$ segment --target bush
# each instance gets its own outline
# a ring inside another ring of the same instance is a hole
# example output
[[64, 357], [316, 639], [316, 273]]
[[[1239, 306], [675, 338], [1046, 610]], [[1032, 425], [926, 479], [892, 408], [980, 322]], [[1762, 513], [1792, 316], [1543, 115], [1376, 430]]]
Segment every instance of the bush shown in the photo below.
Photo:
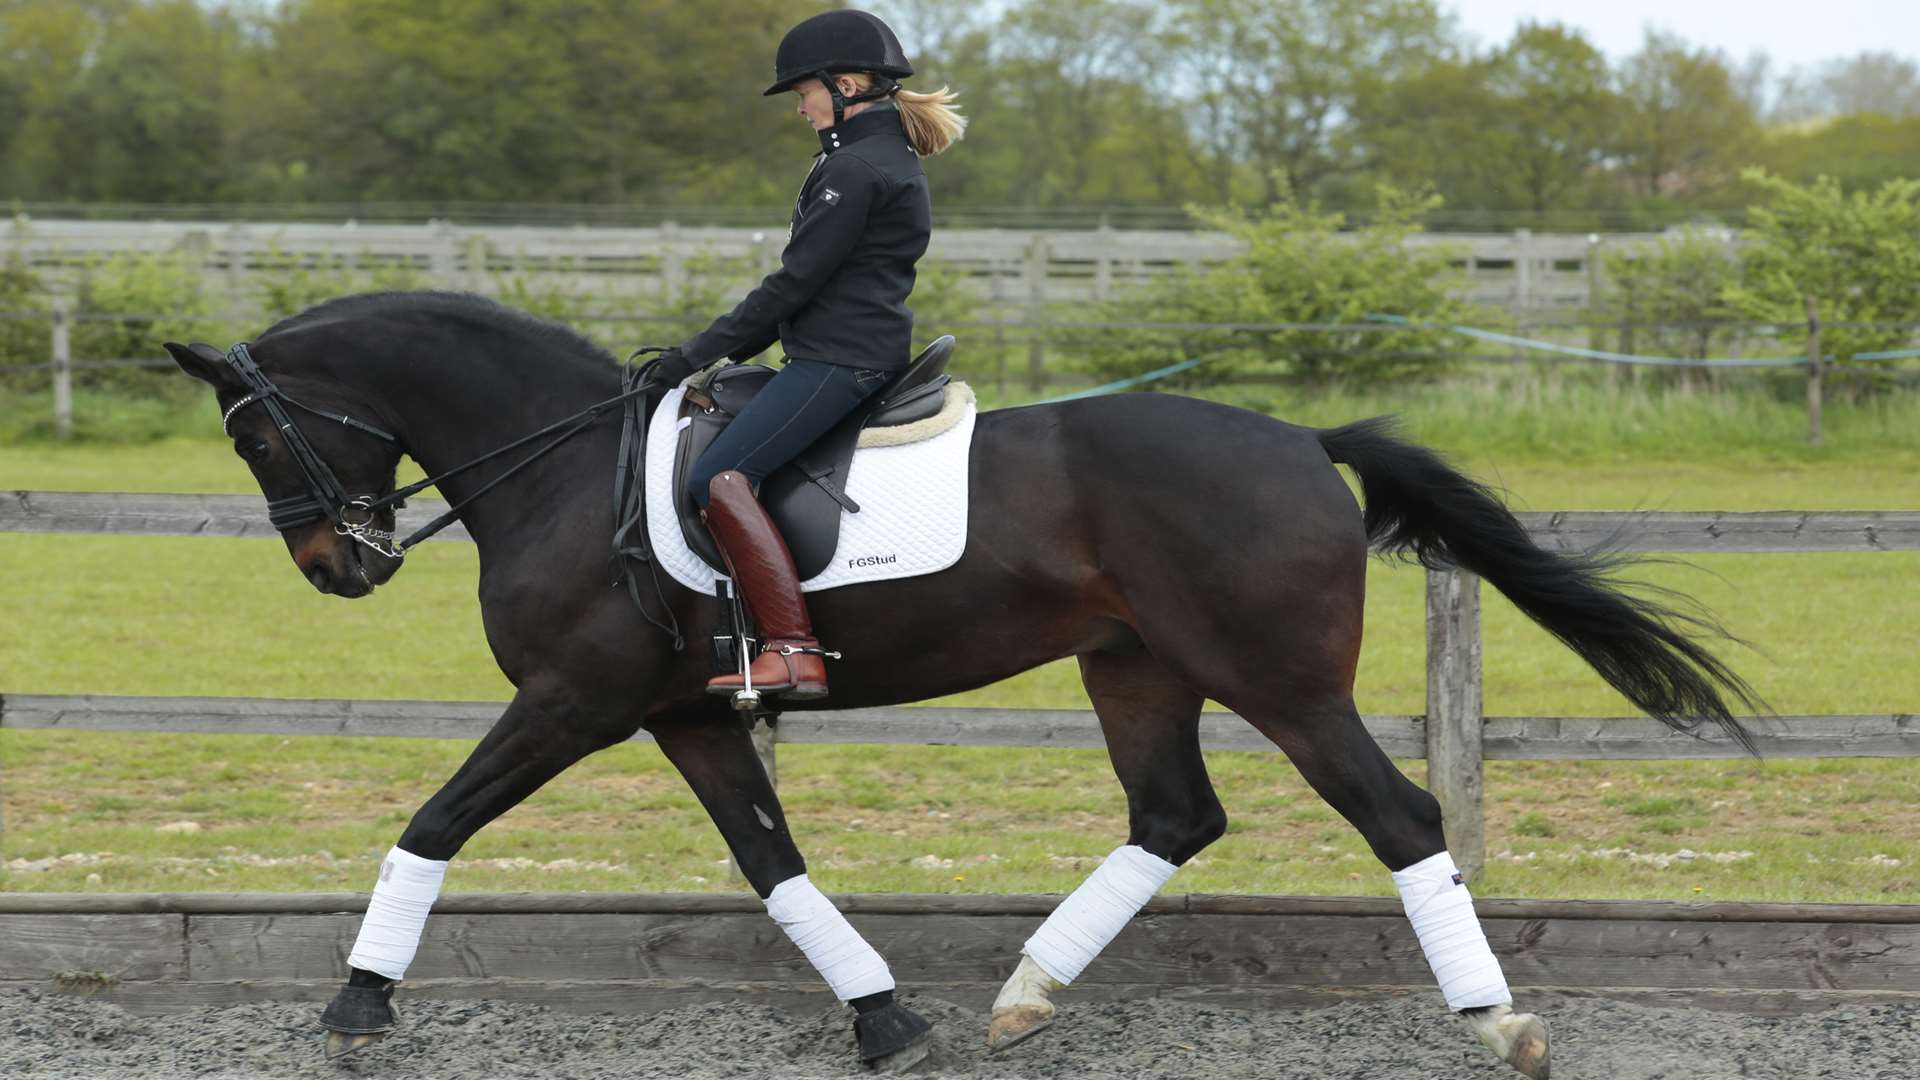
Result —
[[268, 319], [275, 320], [296, 314], [320, 303], [343, 296], [372, 291], [413, 289], [423, 286], [425, 280], [418, 272], [404, 265], [381, 266], [370, 271], [361, 271], [344, 256], [336, 255], [315, 260], [311, 264], [273, 244], [263, 257], [258, 276], [257, 296]]
[[[219, 316], [220, 301], [208, 294], [203, 268], [185, 256], [169, 253], [143, 253], [112, 256], [87, 266], [82, 272], [71, 341], [75, 361], [124, 360], [165, 360], [161, 343], [166, 340], [219, 342], [233, 335], [233, 327]], [[169, 363], [151, 367], [81, 368], [75, 374], [75, 386], [142, 396], [170, 393], [181, 385], [176, 367]]]
[[525, 275], [495, 275], [493, 296], [502, 304], [523, 310], [541, 318], [569, 324], [577, 324], [591, 313], [591, 306], [585, 298], [561, 285], [553, 284], [542, 286], [533, 284]]
[[[37, 318], [13, 318], [0, 315], [0, 387], [13, 393], [47, 386], [46, 366], [49, 360], [50, 340], [47, 322]], [[39, 279], [30, 271], [11, 260], [0, 268], [0, 313], [41, 313], [46, 310]]]
[[[1902, 327], [1866, 324], [1911, 324], [1920, 318], [1920, 180], [1891, 180], [1875, 191], [1846, 194], [1835, 180], [1824, 176], [1811, 185], [1794, 184], [1756, 169], [1747, 171], [1745, 178], [1771, 196], [1769, 203], [1751, 208], [1741, 278], [1726, 291], [1727, 302], [1738, 312], [1753, 319], [1804, 326], [1811, 308], [1822, 325], [1822, 355], [1843, 365], [1855, 353], [1898, 349], [1913, 340], [1913, 331]], [[1883, 377], [1884, 365], [1855, 364], [1855, 379]], [[1789, 338], [1804, 348], [1806, 332], [1794, 331]]]
[[1740, 279], [1741, 261], [1723, 237], [1693, 228], [1669, 234], [1650, 247], [1608, 250], [1601, 257], [1607, 285], [1590, 313], [1601, 321], [1623, 323], [1622, 351], [1691, 359], [1723, 357], [1737, 350], [1744, 334], [1731, 323], [1740, 313], [1725, 295]]
[[1265, 324], [1362, 324], [1380, 314], [1406, 317], [1413, 325], [1399, 331], [1124, 331], [1090, 366], [1106, 377], [1132, 375], [1189, 357], [1206, 356], [1195, 381], [1211, 381], [1233, 373], [1283, 374], [1317, 382], [1339, 379], [1378, 381], [1434, 373], [1460, 343], [1444, 330], [1419, 324], [1462, 321], [1469, 310], [1455, 295], [1450, 252], [1436, 247], [1410, 248], [1404, 243], [1439, 199], [1411, 196], [1383, 186], [1378, 209], [1367, 226], [1349, 229], [1343, 214], [1325, 212], [1288, 196], [1260, 212], [1190, 210], [1199, 222], [1226, 232], [1246, 245], [1244, 252], [1221, 264], [1174, 273], [1105, 306], [1103, 314], [1111, 321], [1140, 322]]

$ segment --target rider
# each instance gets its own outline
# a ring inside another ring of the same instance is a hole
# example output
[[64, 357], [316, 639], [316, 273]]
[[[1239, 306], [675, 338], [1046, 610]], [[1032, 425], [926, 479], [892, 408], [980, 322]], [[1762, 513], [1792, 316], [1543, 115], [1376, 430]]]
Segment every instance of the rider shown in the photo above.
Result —
[[[802, 452], [910, 363], [912, 314], [905, 303], [931, 232], [931, 200], [920, 158], [945, 150], [965, 129], [949, 90], [914, 94], [899, 85], [913, 71], [894, 33], [880, 18], [862, 11], [834, 10], [806, 19], [787, 32], [776, 53], [776, 79], [764, 95], [790, 90], [799, 95], [798, 110], [816, 131], [822, 147], [796, 201], [781, 264], [731, 311], [658, 360], [657, 375], [674, 383], [722, 358], [747, 360], [779, 340], [786, 364], [720, 434], [689, 470], [689, 490], [755, 623], [763, 645], [750, 665], [753, 688], [795, 700], [827, 695], [824, 654], [814, 635], [791, 553], [755, 494], [760, 481]], [[744, 686], [740, 674], [711, 679], [709, 691], [728, 696]]]

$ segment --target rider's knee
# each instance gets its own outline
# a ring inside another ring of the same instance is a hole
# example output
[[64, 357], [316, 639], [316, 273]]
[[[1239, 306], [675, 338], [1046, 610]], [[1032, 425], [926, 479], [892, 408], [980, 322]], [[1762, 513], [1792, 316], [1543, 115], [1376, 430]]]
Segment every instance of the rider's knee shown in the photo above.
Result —
[[693, 505], [702, 510], [706, 509], [710, 502], [710, 488], [712, 479], [723, 470], [715, 468], [703, 468], [700, 462], [696, 462], [693, 467], [689, 469], [686, 481], [686, 495]]

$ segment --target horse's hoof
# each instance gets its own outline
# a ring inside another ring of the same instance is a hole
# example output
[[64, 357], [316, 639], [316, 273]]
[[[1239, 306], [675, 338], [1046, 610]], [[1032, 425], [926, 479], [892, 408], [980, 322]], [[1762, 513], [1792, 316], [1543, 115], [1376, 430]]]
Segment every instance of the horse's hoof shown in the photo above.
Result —
[[879, 1073], [900, 1073], [911, 1069], [927, 1058], [930, 1051], [930, 1033], [932, 1025], [926, 1019], [896, 1003], [890, 1003], [882, 1008], [857, 1016], [854, 1023], [860, 1058], [869, 1070]]
[[1018, 1006], [993, 1010], [987, 1037], [989, 1053], [998, 1053], [1040, 1033], [1052, 1024], [1054, 1009], [1029, 1006]]
[[326, 1058], [336, 1059], [358, 1051], [380, 1040], [397, 1025], [397, 1017], [390, 1003], [395, 984], [390, 982], [381, 987], [345, 986], [336, 995], [323, 1012], [319, 1022], [327, 1031]]
[[908, 1072], [927, 1059], [931, 1050], [931, 1040], [927, 1037], [921, 1037], [902, 1050], [871, 1061], [866, 1062], [867, 1068], [874, 1073], [883, 1074], [899, 1074]]
[[325, 1044], [325, 1056], [329, 1061], [339, 1059], [380, 1041], [385, 1038], [385, 1033], [367, 1033], [353, 1034], [336, 1031], [328, 1031]]
[[1530, 1014], [1521, 1018], [1524, 1022], [1514, 1034], [1514, 1043], [1505, 1058], [1507, 1063], [1531, 1080], [1550, 1080], [1550, 1054], [1549, 1035], [1546, 1023], [1539, 1016]]

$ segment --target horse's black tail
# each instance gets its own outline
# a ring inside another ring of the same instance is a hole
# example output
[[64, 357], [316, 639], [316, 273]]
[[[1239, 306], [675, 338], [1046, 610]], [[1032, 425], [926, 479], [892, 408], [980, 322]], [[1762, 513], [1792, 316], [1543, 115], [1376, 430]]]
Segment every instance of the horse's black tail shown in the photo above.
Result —
[[1617, 550], [1564, 555], [1538, 547], [1493, 491], [1450, 467], [1438, 454], [1394, 437], [1391, 419], [1375, 418], [1320, 432], [1319, 441], [1334, 462], [1348, 465], [1358, 474], [1365, 500], [1364, 524], [1371, 547], [1384, 554], [1415, 560], [1430, 568], [1461, 567], [1485, 578], [1527, 615], [1584, 659], [1611, 685], [1646, 713], [1684, 732], [1710, 719], [1750, 751], [1751, 738], [1723, 698], [1723, 691], [1757, 713], [1766, 710], [1747, 683], [1684, 631], [1726, 634], [1684, 597], [1667, 590], [1641, 588], [1669, 603], [1625, 592], [1613, 572], [1635, 561]]

